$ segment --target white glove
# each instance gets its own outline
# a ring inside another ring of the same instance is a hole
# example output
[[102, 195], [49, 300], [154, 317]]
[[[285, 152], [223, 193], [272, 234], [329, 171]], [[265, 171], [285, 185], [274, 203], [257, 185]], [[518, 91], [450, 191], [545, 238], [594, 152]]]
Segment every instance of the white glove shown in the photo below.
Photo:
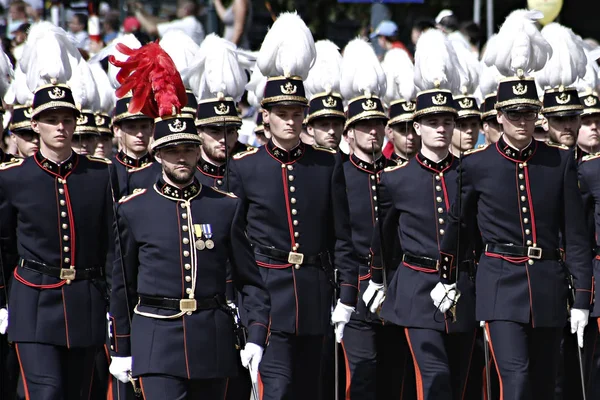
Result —
[[122, 383], [129, 383], [129, 373], [132, 369], [132, 357], [117, 357], [111, 356], [112, 360], [109, 367], [109, 372]]
[[584, 343], [584, 330], [588, 323], [589, 314], [589, 310], [577, 309], [572, 308], [570, 311], [570, 315], [571, 333], [577, 333], [577, 338], [579, 347], [583, 349]]
[[[371, 313], [375, 314], [383, 302], [385, 298], [384, 285], [376, 283], [370, 280], [367, 288], [363, 294], [362, 298], [366, 306], [368, 306]], [[369, 302], [373, 301], [369, 307]]]
[[248, 342], [243, 350], [240, 351], [241, 362], [244, 367], [249, 369], [250, 374], [252, 382], [256, 384], [258, 381], [258, 370], [264, 351], [263, 347], [253, 343]]
[[0, 335], [4, 335], [6, 333], [8, 325], [8, 309], [6, 308], [1, 308], [0, 311]]
[[447, 285], [440, 282], [438, 282], [434, 289], [430, 292], [430, 296], [435, 306], [440, 312], [444, 313], [448, 311], [453, 305], [457, 298], [458, 293], [456, 288], [456, 284]]
[[334, 326], [336, 341], [339, 343], [341, 343], [343, 336], [343, 331], [345, 326], [349, 321], [352, 314], [356, 308], [345, 305], [338, 300], [337, 304], [332, 314], [331, 318], [331, 322]]

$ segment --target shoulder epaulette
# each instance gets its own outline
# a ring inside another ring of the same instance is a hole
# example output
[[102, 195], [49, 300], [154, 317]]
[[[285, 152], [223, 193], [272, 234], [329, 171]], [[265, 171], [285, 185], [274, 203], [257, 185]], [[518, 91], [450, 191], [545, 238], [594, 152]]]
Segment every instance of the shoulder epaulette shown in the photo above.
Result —
[[600, 153], [595, 153], [593, 154], [589, 154], [583, 157], [581, 161], [584, 162], [592, 160], [599, 158], [600, 158]]
[[140, 171], [145, 169], [153, 165], [153, 162], [150, 162], [140, 167], [132, 168], [128, 168], [127, 171], [128, 173], [132, 173]]
[[329, 148], [316, 145], [312, 145], [312, 147], [316, 150], [327, 152], [332, 154], [336, 154], [337, 152], [336, 150]]
[[547, 145], [551, 147], [558, 148], [562, 150], [569, 150], [569, 147], [565, 145], [557, 143], [550, 142], [546, 142]]
[[112, 164], [112, 161], [109, 159], [101, 157], [90, 155], [85, 156], [91, 161], [102, 162], [106, 164]]
[[236, 160], [240, 159], [248, 155], [257, 153], [259, 149], [258, 147], [252, 147], [248, 149], [247, 150], [234, 155], [233, 156], [232, 158]]
[[215, 187], [212, 187], [210, 188], [217, 192], [225, 195], [232, 198], [238, 198], [234, 193], [223, 191]]
[[120, 204], [122, 204], [146, 192], [146, 189], [137, 188], [133, 190], [132, 194], [124, 196], [117, 202]]
[[409, 164], [408, 162], [404, 162], [398, 165], [392, 166], [391, 166], [384, 168], [383, 172], [389, 172], [394, 171], [398, 169], [402, 168]]
[[476, 153], [486, 149], [489, 145], [485, 144], [486, 145], [481, 145], [477, 148], [475, 148], [468, 150], [463, 153], [463, 157], [464, 156]]
[[22, 158], [17, 158], [15, 157], [7, 161], [0, 164], [0, 170], [6, 170], [14, 167], [19, 166], [26, 160]]

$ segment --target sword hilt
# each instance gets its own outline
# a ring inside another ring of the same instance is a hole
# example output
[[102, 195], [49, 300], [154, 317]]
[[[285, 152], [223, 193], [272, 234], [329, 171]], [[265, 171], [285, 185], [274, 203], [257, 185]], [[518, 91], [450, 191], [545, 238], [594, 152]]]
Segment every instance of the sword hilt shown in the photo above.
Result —
[[133, 378], [131, 371], [128, 372], [128, 377], [129, 381], [133, 387], [133, 390], [136, 397], [141, 397], [142, 395], [142, 391], [141, 387], [138, 386], [138, 380], [137, 378]]

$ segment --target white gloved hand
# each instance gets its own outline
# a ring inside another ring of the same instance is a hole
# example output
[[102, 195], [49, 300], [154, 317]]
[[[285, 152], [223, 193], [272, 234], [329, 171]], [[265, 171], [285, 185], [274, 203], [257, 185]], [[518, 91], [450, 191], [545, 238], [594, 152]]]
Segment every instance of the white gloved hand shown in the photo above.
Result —
[[448, 285], [438, 282], [434, 289], [430, 292], [430, 296], [435, 306], [440, 312], [444, 313], [448, 311], [453, 305], [457, 298], [458, 293], [456, 287], [456, 283]]
[[338, 300], [337, 304], [332, 314], [331, 318], [331, 322], [334, 326], [336, 341], [339, 343], [341, 343], [343, 336], [344, 327], [349, 321], [352, 314], [356, 308], [345, 305]]
[[570, 315], [571, 333], [577, 333], [577, 339], [579, 347], [583, 349], [584, 343], [584, 330], [588, 323], [589, 314], [589, 310], [577, 309], [572, 308], [570, 311]]
[[[385, 298], [384, 285], [376, 283], [370, 280], [367, 288], [363, 294], [362, 298], [364, 302], [369, 308], [370, 312], [374, 314], [382, 304]], [[369, 302], [372, 304], [369, 307]]]
[[264, 351], [263, 347], [253, 343], [248, 342], [245, 347], [245, 348], [240, 351], [241, 362], [244, 367], [249, 369], [251, 379], [253, 383], [258, 383], [258, 370]]
[[4, 335], [6, 333], [8, 325], [8, 309], [6, 308], [1, 308], [0, 311], [0, 335]]
[[117, 357], [111, 356], [112, 360], [109, 367], [109, 372], [122, 383], [129, 383], [129, 373], [132, 369], [132, 357]]

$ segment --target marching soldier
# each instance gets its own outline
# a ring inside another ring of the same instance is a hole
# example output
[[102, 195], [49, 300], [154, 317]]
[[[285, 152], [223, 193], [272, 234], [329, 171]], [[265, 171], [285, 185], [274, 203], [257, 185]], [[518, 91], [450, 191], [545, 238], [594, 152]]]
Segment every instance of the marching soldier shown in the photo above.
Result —
[[78, 112], [69, 87], [62, 85], [41, 86], [35, 93], [31, 124], [33, 130], [40, 135], [40, 149], [34, 156], [4, 164], [0, 176], [2, 236], [8, 238], [11, 245], [2, 254], [3, 266], [16, 266], [11, 285], [8, 313], [8, 339], [15, 343], [20, 364], [26, 398], [45, 399], [64, 398], [81, 399], [81, 393], [89, 391], [95, 354], [103, 343], [106, 307], [103, 284], [105, 267], [110, 249], [110, 226], [112, 222], [112, 194], [107, 161], [77, 154], [70, 149]]
[[95, 156], [109, 159], [113, 159], [113, 141], [114, 135], [111, 123], [111, 119], [109, 115], [104, 113], [99, 112], [94, 116], [97, 129], [99, 136], [94, 154]]
[[496, 92], [495, 92], [486, 96], [482, 104], [481, 117], [481, 124], [483, 129], [483, 133], [485, 137], [485, 145], [495, 144], [499, 139], [502, 133], [502, 128], [498, 122], [496, 115], [497, 115], [497, 111], [495, 107], [497, 96]]
[[466, 152], [474, 148], [477, 142], [481, 128], [481, 112], [478, 107], [475, 97], [463, 94], [455, 97], [454, 101], [457, 111], [457, 115], [455, 119], [455, 127], [452, 136], [450, 146], [450, 151], [455, 157], [459, 157]]
[[[303, 144], [299, 139], [305, 108], [308, 104], [301, 77], [306, 75], [315, 56], [314, 43], [309, 30], [296, 13], [285, 13], [280, 15], [267, 34], [257, 62], [265, 76], [269, 76], [262, 101], [264, 123], [268, 124], [271, 139], [265, 146], [235, 155], [230, 166], [230, 184], [233, 192], [239, 196], [244, 205], [248, 236], [253, 245], [256, 261], [272, 299], [271, 332], [268, 346], [260, 368], [263, 399], [316, 398], [319, 386], [321, 351], [325, 334], [330, 328], [330, 315], [332, 304], [333, 266], [339, 270], [340, 300], [336, 305], [337, 313], [343, 314], [335, 324], [339, 335], [349, 319], [357, 298], [358, 264], [354, 256], [349, 230], [348, 207], [344, 177], [340, 160], [334, 150]], [[276, 58], [272, 49], [280, 49], [277, 65], [268, 61]], [[299, 55], [298, 49], [307, 49]], [[291, 42], [285, 38], [295, 38]]]
[[577, 138], [577, 145], [579, 149], [583, 154], [582, 158], [590, 154], [594, 154], [600, 150], [600, 100], [590, 87], [585, 92], [581, 92], [579, 95], [581, 101], [584, 106], [581, 117], [581, 126], [580, 126]]
[[159, 171], [148, 149], [153, 130], [154, 123], [152, 119], [141, 113], [130, 114], [128, 110], [128, 105], [131, 100], [131, 96], [126, 96], [117, 100], [112, 123], [114, 132], [121, 144], [121, 149], [112, 159], [118, 178], [120, 192], [118, 198], [131, 194], [137, 188], [145, 188], [152, 185]]
[[[387, 117], [377, 91], [378, 73], [382, 74], [377, 57], [370, 44], [361, 39], [356, 39], [348, 43], [345, 49], [341, 81], [351, 83], [357, 79], [371, 83], [371, 87], [365, 87], [365, 91], [371, 90], [371, 94], [365, 95], [364, 91], [356, 92], [346, 86], [341, 88], [349, 99], [345, 129], [353, 144], [353, 153], [343, 164], [349, 203], [352, 239], [355, 251], [360, 262], [359, 279], [359, 298], [356, 311], [344, 329], [342, 344], [347, 366], [346, 371], [346, 397], [364, 399], [401, 398], [402, 386], [397, 380], [404, 378], [404, 360], [407, 354], [403, 346], [405, 342], [401, 340], [402, 332], [400, 327], [385, 323], [374, 313], [370, 312], [361, 296], [368, 287], [370, 275], [369, 264], [371, 238], [379, 213], [377, 190], [377, 176], [383, 169], [396, 163], [385, 158], [382, 153]], [[362, 59], [362, 68], [355, 71], [347, 67], [349, 63], [354, 63], [356, 59]]]
[[[234, 323], [225, 299], [226, 263], [231, 262], [235, 283], [243, 298], [248, 315], [248, 341], [241, 353], [243, 363], [256, 372], [267, 340], [269, 320], [269, 298], [254, 262], [251, 248], [244, 231], [242, 203], [235, 196], [201, 184], [194, 176], [200, 153], [200, 142], [192, 116], [159, 114], [156, 120], [152, 149], [163, 170], [154, 184], [120, 200], [116, 227], [118, 256], [115, 261], [110, 309], [112, 348], [111, 373], [122, 382], [127, 382], [131, 374], [139, 379], [146, 400], [171, 398], [190, 399], [224, 399], [228, 377], [237, 374]], [[178, 105], [185, 104], [183, 85], [175, 70], [167, 65], [166, 71], [175, 71], [168, 79], [175, 89], [172, 94], [165, 88], [157, 97], [153, 92], [147, 102], [156, 102], [156, 110], [178, 111]], [[131, 52], [128, 61], [119, 64], [123, 68], [133, 71], [138, 57], [147, 58], [150, 51], [163, 61], [153, 67], [164, 68], [167, 59], [155, 43]], [[161, 99], [175, 97], [177, 102], [164, 103]], [[125, 77], [128, 83], [137, 75]], [[178, 268], [165, 269], [170, 264]]]
[[[438, 87], [428, 88], [426, 82], [445, 82], [453, 88], [452, 83], [444, 76], [432, 76], [422, 69], [422, 60], [432, 48], [446, 48], [447, 54], [440, 54], [439, 63], [448, 67], [431, 70], [452, 71], [451, 58], [452, 50], [443, 33], [436, 30], [429, 30], [420, 37], [415, 56], [415, 69], [423, 79], [422, 89], [417, 95], [414, 116], [414, 127], [422, 142], [421, 151], [407, 163], [386, 168], [381, 175], [380, 192], [380, 204], [383, 214], [374, 233], [370, 288], [363, 296], [372, 313], [381, 306], [380, 317], [402, 327], [412, 355], [416, 377], [417, 399], [462, 399], [468, 391], [468, 377], [477, 326], [474, 316], [474, 263], [468, 242], [461, 243], [460, 270], [458, 284], [464, 302], [449, 313], [440, 312], [430, 302], [436, 289], [439, 246], [445, 235], [448, 211], [457, 192], [458, 159], [449, 152], [449, 143], [455, 124], [456, 111], [450, 90]], [[391, 242], [391, 237], [398, 237], [403, 256], [383, 298], [385, 276], [382, 263], [391, 259], [385, 252], [390, 250], [385, 244]]]
[[75, 152], [81, 155], [94, 155], [99, 137], [99, 133], [96, 125], [94, 113], [90, 110], [82, 110], [78, 118], [73, 140], [72, 147]]
[[[495, 48], [491, 60], [507, 78], [499, 82], [497, 99], [498, 121], [503, 127], [503, 135], [497, 143], [464, 158], [460, 175], [462, 190], [448, 218], [440, 253], [440, 272], [438, 288], [453, 298], [458, 294], [452, 285], [460, 268], [456, 263], [458, 238], [477, 222], [486, 249], [479, 262], [477, 276], [477, 320], [484, 321], [491, 349], [500, 378], [500, 391], [502, 399], [552, 398], [554, 393], [560, 341], [567, 318], [567, 286], [560, 247], [561, 232], [565, 243], [566, 264], [574, 282], [575, 298], [570, 311], [571, 333], [577, 332], [579, 346], [583, 346], [583, 333], [588, 318], [591, 289], [591, 254], [588, 243], [582, 199], [577, 186], [577, 173], [574, 159], [569, 152], [532, 139], [535, 121], [541, 107], [535, 81], [523, 71], [540, 71], [548, 57], [549, 45], [536, 29], [530, 29], [540, 14], [534, 11], [518, 10], [509, 15], [498, 35], [498, 41], [507, 45]], [[444, 311], [456, 303], [455, 299], [433, 299]], [[522, 46], [511, 46], [517, 40]]]
[[31, 156], [39, 150], [39, 135], [32, 130], [31, 125], [31, 107], [29, 106], [16, 105], [13, 109], [8, 129], [11, 133], [17, 147], [19, 157], [25, 158]]

